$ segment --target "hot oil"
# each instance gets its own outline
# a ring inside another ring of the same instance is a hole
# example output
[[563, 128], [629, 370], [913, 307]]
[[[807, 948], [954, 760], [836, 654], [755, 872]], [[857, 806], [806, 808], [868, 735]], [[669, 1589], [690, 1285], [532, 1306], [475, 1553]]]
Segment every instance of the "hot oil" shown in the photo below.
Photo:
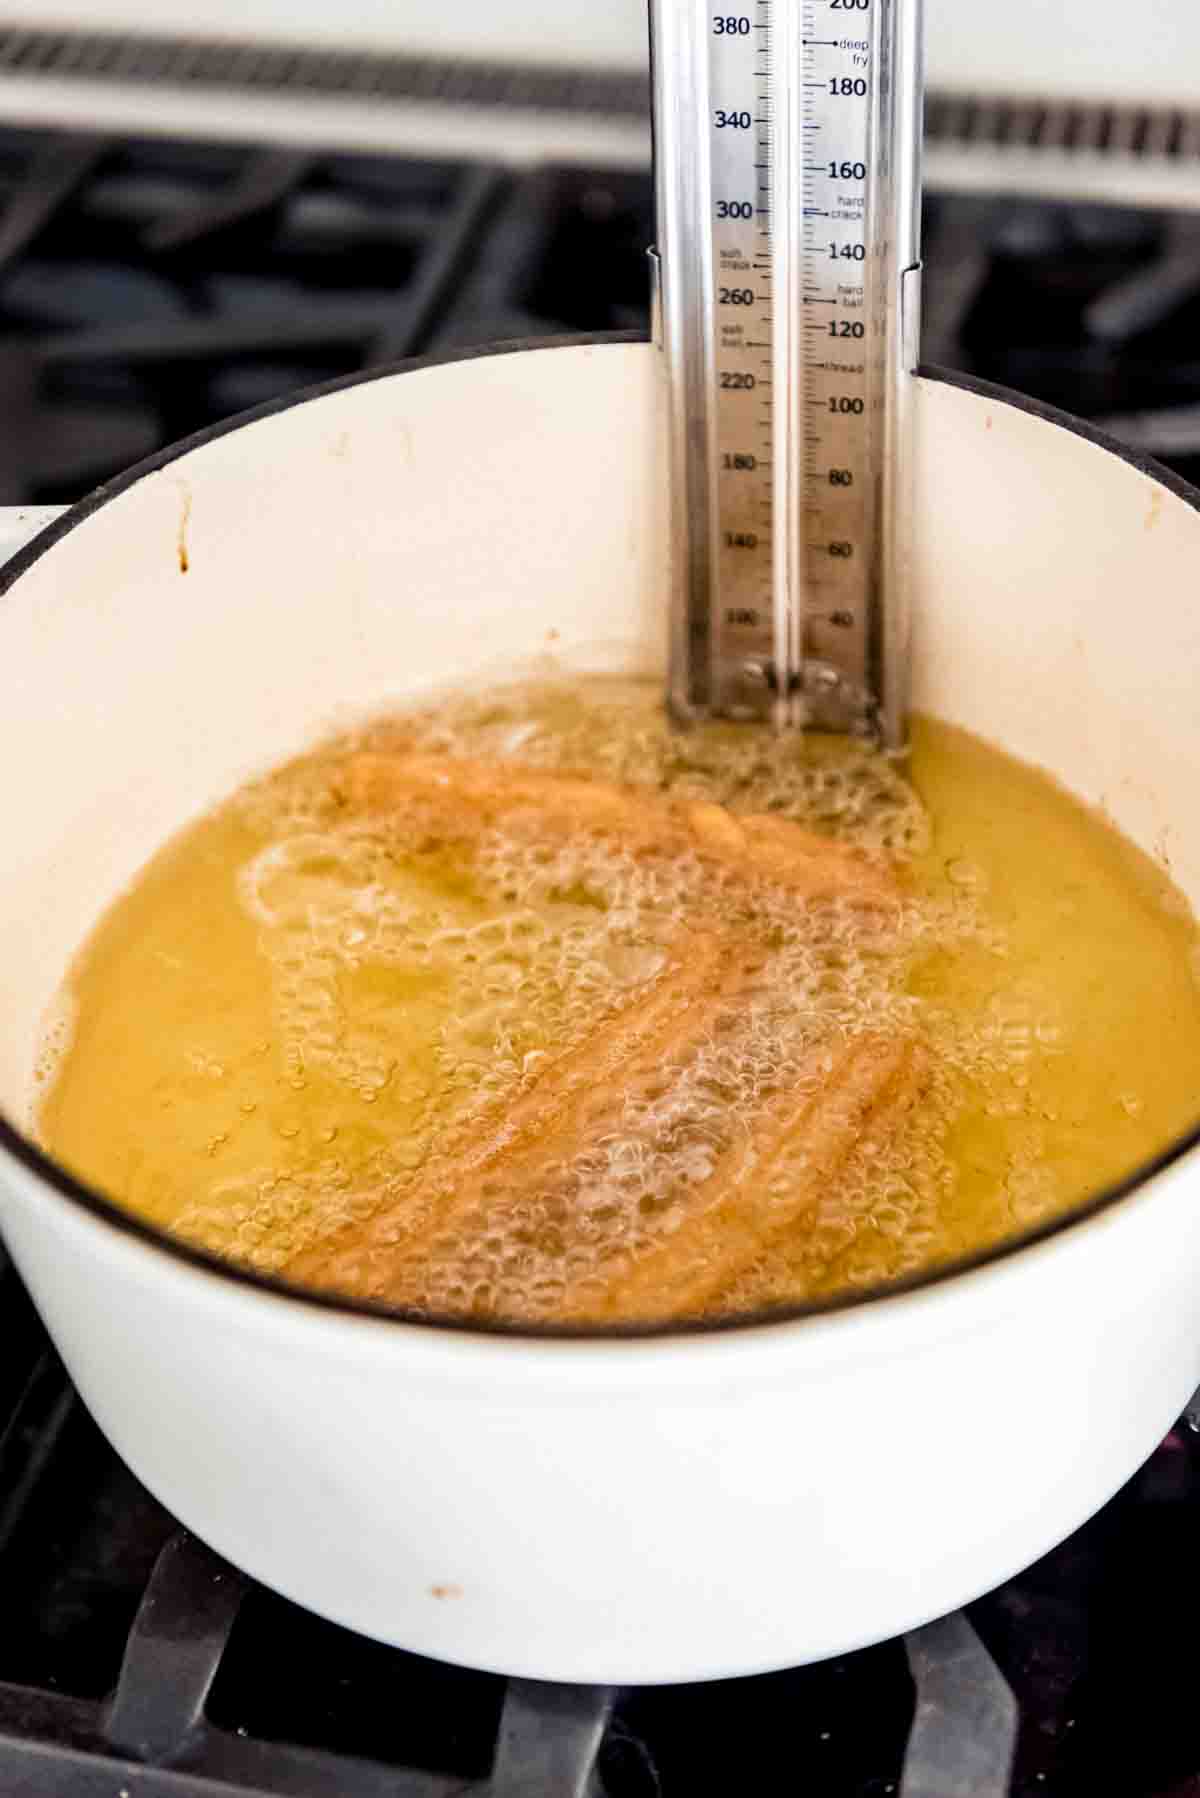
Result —
[[[822, 1179], [807, 1136], [769, 1174], [780, 1205], [806, 1178], [814, 1190], [793, 1223], [702, 1309], [758, 1309], [907, 1274], [1046, 1219], [1135, 1168], [1193, 1121], [1200, 1032], [1195, 925], [1168, 880], [1107, 824], [1037, 773], [946, 725], [917, 722], [910, 769], [842, 743], [719, 726], [674, 734], [649, 686], [598, 680], [450, 701], [320, 750], [245, 791], [169, 844], [97, 926], [67, 983], [74, 1028], [65, 1048], [47, 1045], [39, 1123], [43, 1143], [69, 1166], [152, 1221], [265, 1270], [295, 1275], [367, 1228], [371, 1247], [337, 1261], [324, 1282], [430, 1311], [547, 1320], [609, 1267], [661, 1248], [714, 1190], [763, 1117], [814, 1091], [845, 1043], [913, 1042], [922, 1056], [919, 1098], [889, 1130], [871, 1132]], [[585, 830], [539, 835], [536, 816], [456, 839], [410, 808], [365, 812], [348, 793], [347, 760], [362, 748], [570, 772], [793, 819], [899, 867], [898, 898], [882, 907], [840, 899], [807, 906], [791, 892], [690, 855], [651, 857]], [[600, 1076], [573, 1125], [471, 1173], [471, 1155], [596, 1036], [715, 939], [749, 945], [755, 967], [651, 1068], [629, 1055], [619, 1076]]]

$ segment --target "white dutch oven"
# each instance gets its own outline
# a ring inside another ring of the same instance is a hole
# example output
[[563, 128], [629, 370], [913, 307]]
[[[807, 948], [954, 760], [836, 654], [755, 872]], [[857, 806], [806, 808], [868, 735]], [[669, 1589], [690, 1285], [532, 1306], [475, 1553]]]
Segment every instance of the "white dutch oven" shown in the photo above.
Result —
[[[827, 1655], [899, 1632], [980, 1594], [1079, 1525], [1146, 1457], [1200, 1380], [1200, 1178], [1193, 1138], [1068, 1225], [912, 1289], [767, 1325], [626, 1339], [545, 1339], [415, 1324], [289, 1293], [169, 1244], [74, 1182], [23, 1137], [40, 1015], [94, 918], [165, 836], [244, 779], [354, 715], [552, 647], [566, 664], [659, 668], [665, 634], [663, 489], [653, 350], [613, 341], [467, 356], [337, 387], [164, 455], [55, 523], [10, 568], [0, 612], [0, 766], [7, 770], [0, 866], [0, 1206], [6, 1239], [88, 1406], [131, 1466], [163, 1503], [229, 1559], [318, 1613], [407, 1649], [529, 1676], [596, 1682], [663, 1681], [747, 1672]], [[1200, 899], [1199, 501], [1078, 432], [994, 392], [922, 379], [918, 404], [916, 702], [1051, 770], [1170, 866], [1193, 901]]]

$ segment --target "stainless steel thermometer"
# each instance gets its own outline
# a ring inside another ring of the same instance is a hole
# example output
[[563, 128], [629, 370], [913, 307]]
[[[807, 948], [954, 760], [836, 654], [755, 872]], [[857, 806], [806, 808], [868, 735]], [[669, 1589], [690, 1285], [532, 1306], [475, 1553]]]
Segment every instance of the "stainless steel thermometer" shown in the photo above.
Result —
[[907, 436], [919, 327], [919, 162], [921, 135], [921, 0], [732, 0], [728, 11], [707, 0], [652, 0], [658, 228], [656, 334], [662, 349], [669, 393], [675, 591], [671, 699], [679, 714], [757, 719], [903, 741], [907, 703]]

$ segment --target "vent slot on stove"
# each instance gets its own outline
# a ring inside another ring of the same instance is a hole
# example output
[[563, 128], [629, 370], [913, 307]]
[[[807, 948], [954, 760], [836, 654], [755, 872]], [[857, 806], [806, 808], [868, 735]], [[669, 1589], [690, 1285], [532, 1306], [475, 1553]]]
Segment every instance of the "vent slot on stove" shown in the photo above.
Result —
[[996, 192], [1143, 207], [1168, 207], [1183, 211], [1200, 209], [1200, 110], [1166, 106], [1136, 106], [1056, 97], [930, 92], [926, 102], [925, 186], [955, 192]]
[[933, 91], [926, 98], [926, 137], [931, 144], [947, 147], [1142, 157], [1195, 165], [1200, 163], [1200, 112], [1171, 108], [1126, 107], [1109, 104], [966, 94], [952, 95]]
[[[392, 118], [401, 136], [407, 109], [427, 118], [434, 107], [452, 135], [454, 119], [530, 120], [553, 120], [579, 133], [586, 137], [589, 124], [619, 133], [608, 141], [619, 162], [649, 160], [648, 79], [640, 71], [576, 69], [427, 56], [318, 50], [311, 47], [158, 35], [0, 26], [0, 117], [3, 113], [5, 77], [18, 84], [25, 101], [40, 88], [80, 94], [89, 86], [109, 104], [113, 96], [157, 89], [168, 100], [176, 128], [202, 100], [245, 101], [248, 122], [255, 102], [332, 102], [375, 134]], [[987, 187], [1184, 208], [1200, 208], [1200, 110], [1183, 107], [1125, 105], [1059, 96], [933, 91], [928, 96], [926, 127], [929, 177], [938, 187], [975, 192]], [[523, 161], [510, 135], [501, 139]]]
[[170, 86], [385, 102], [410, 102], [644, 118], [649, 104], [647, 77], [635, 74], [520, 65], [505, 66], [413, 56], [352, 53], [181, 38], [33, 30], [0, 28], [0, 72], [106, 83]]

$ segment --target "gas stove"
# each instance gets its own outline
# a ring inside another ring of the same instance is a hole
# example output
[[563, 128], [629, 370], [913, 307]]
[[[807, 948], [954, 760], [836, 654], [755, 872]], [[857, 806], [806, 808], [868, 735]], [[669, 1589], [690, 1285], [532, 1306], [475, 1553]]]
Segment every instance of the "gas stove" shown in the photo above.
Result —
[[1200, 1509], [1200, 1439], [1185, 1422], [1099, 1516], [1035, 1566], [969, 1609], [897, 1641], [806, 1668], [753, 1678], [627, 1691], [516, 1681], [442, 1665], [364, 1640], [255, 1585], [189, 1534], [137, 1482], [87, 1417], [11, 1269], [0, 1275], [0, 1590], [0, 1792], [12, 1798], [454, 1798], [700, 1798], [789, 1790], [846, 1798], [1198, 1798], [1200, 1771], [1187, 1657], [1179, 1655], [1172, 1620], [1193, 1614], [1193, 1538]]
[[[0, 128], [0, 505], [64, 503], [170, 441], [291, 389], [413, 354], [510, 337], [647, 327], [646, 247], [654, 234], [649, 174], [573, 167], [511, 171], [495, 166], [258, 145], [122, 138]], [[934, 191], [926, 205], [925, 359], [997, 381], [1107, 426], [1186, 475], [1200, 474], [1200, 230], [1193, 215]]]
[[643, 176], [547, 169], [516, 178], [488, 165], [149, 140], [108, 140], [0, 130], [0, 389], [6, 426], [0, 437], [0, 505], [66, 502], [173, 439], [298, 387], [420, 352], [494, 338], [644, 326], [648, 317], [645, 248], [652, 234], [649, 184]]
[[[1200, 1752], [1171, 1615], [1192, 1616], [1190, 1542], [1200, 1515], [1200, 1439], [1185, 1420], [1102, 1513], [1045, 1559], [972, 1607], [906, 1638], [826, 1663], [758, 1678], [632, 1691], [532, 1684], [443, 1666], [354, 1637], [255, 1585], [189, 1535], [135, 1480], [89, 1421], [17, 1281], [0, 1259], [0, 1792], [76, 1798], [232, 1798], [232, 1794], [514, 1798], [704, 1798], [704, 1794], [794, 1790], [835, 1798], [1097, 1798], [1200, 1798]], [[401, 357], [504, 338], [645, 328], [652, 195], [647, 174], [576, 166], [527, 169], [348, 152], [0, 129], [0, 506], [61, 505], [173, 439], [297, 387]], [[1200, 474], [1200, 237], [1185, 216], [934, 191], [926, 203], [926, 358], [1011, 386], [1111, 428], [1194, 479]]]

